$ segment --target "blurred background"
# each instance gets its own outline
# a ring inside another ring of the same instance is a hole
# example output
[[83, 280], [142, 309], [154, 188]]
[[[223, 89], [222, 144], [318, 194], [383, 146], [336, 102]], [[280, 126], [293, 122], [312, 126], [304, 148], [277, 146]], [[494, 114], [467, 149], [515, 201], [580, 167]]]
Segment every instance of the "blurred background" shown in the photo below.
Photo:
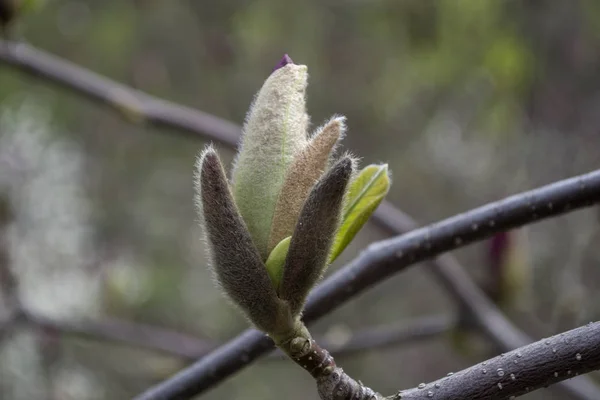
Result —
[[[394, 177], [388, 200], [424, 225], [527, 189], [598, 168], [600, 159], [600, 2], [551, 0], [324, 0], [117, 1], [47, 0], [17, 20], [13, 35], [51, 53], [137, 89], [241, 124], [254, 94], [284, 53], [309, 68], [308, 108], [314, 128], [335, 113], [347, 115], [349, 130], [343, 146], [363, 158], [361, 163], [388, 162]], [[193, 204], [193, 162], [206, 141], [182, 137], [171, 130], [133, 125], [106, 108], [0, 64], [0, 261], [4, 266], [0, 312], [0, 399], [85, 400], [128, 399], [187, 365], [190, 359], [80, 332], [69, 324], [81, 321], [120, 321], [116, 326], [142, 339], [144, 330], [128, 330], [126, 321], [160, 327], [196, 338], [208, 348], [231, 338], [248, 326], [212, 284]], [[594, 208], [527, 227], [453, 253], [520, 328], [539, 339], [600, 318], [600, 289], [598, 209]], [[458, 341], [451, 331], [424, 340], [337, 357], [337, 363], [356, 379], [385, 394], [444, 376], [496, 354], [484, 336]], [[397, 326], [416, 316], [456, 316], [456, 304], [423, 266], [418, 265], [355, 298], [312, 327], [313, 333], [341, 345], [364, 328]], [[318, 397], [311, 377], [291, 362], [270, 359], [257, 362], [201, 397], [207, 399], [303, 399]], [[366, 227], [330, 270], [340, 268], [370, 242], [384, 238], [386, 233], [371, 224]], [[28, 321], [1, 328], [16, 301], [31, 315]], [[564, 398], [550, 388], [523, 397], [530, 400]], [[218, 144], [224, 162], [230, 163], [234, 150]], [[167, 334], [163, 339], [186, 347], [185, 339]], [[588, 375], [600, 383], [600, 374]]]

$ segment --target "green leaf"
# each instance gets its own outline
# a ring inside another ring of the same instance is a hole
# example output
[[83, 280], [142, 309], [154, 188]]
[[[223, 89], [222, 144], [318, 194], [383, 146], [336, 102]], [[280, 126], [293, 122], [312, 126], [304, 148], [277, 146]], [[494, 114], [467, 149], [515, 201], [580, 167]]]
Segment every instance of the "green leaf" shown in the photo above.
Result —
[[265, 263], [266, 269], [276, 291], [278, 290], [281, 280], [285, 263], [285, 260], [287, 255], [291, 240], [291, 235], [282, 240], [274, 247]]
[[347, 201], [344, 208], [342, 224], [338, 230], [329, 260], [329, 263], [333, 262], [349, 244], [378, 206], [389, 191], [390, 181], [387, 164], [381, 165], [369, 165], [362, 170], [350, 184], [347, 196]]

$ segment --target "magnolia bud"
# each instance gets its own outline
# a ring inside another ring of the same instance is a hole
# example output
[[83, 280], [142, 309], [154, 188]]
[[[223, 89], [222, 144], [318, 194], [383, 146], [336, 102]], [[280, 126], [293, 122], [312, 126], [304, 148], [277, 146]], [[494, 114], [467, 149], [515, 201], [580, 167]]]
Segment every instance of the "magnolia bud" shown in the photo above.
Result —
[[[297, 337], [306, 340], [310, 336], [299, 320], [306, 297], [323, 273], [329, 261], [333, 260], [352, 239], [389, 190], [389, 177], [387, 166], [369, 166], [358, 175], [348, 190], [355, 168], [354, 159], [346, 154], [329, 169], [331, 156], [345, 129], [343, 117], [333, 117], [309, 139], [306, 134], [308, 119], [305, 109], [306, 67], [293, 64], [287, 54], [276, 67], [257, 95], [248, 115], [240, 148], [233, 167], [231, 190], [217, 153], [210, 146], [200, 157], [197, 164], [196, 185], [198, 211], [202, 222], [216, 279], [227, 295], [244, 313], [256, 327], [266, 332], [278, 343]], [[350, 198], [349, 205], [344, 209], [347, 192]]]
[[306, 146], [308, 117], [305, 108], [305, 91], [307, 83], [307, 66], [288, 63], [274, 71], [265, 82], [252, 104], [245, 123], [240, 149], [235, 161], [232, 176], [234, 197], [262, 259], [266, 259], [270, 250], [268, 245], [276, 204], [289, 166], [296, 155]]
[[531, 265], [528, 254], [528, 238], [526, 228], [496, 234], [490, 239], [488, 247], [488, 262], [490, 274], [489, 282], [485, 289], [490, 297], [503, 308], [526, 308], [528, 299], [531, 276]]

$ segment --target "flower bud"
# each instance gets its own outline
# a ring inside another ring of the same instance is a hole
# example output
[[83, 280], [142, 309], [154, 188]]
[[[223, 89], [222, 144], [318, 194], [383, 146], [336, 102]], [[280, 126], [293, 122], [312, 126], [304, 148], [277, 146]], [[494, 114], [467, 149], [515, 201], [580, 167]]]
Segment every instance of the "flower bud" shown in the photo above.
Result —
[[[297, 336], [307, 339], [299, 318], [308, 293], [321, 277], [328, 263], [346, 247], [386, 194], [389, 187], [387, 166], [369, 166], [349, 185], [355, 166], [355, 160], [347, 154], [329, 168], [331, 156], [345, 131], [344, 117], [333, 117], [308, 140], [307, 135], [308, 117], [305, 110], [306, 66], [297, 65], [286, 55], [275, 68], [258, 93], [250, 109], [244, 127], [239, 151], [234, 162], [231, 189], [216, 152], [211, 148], [206, 149], [198, 160], [196, 182], [198, 211], [205, 231], [212, 266], [217, 281], [231, 300], [241, 309], [256, 327], [266, 332], [278, 342]], [[342, 213], [347, 192], [351, 195], [349, 206]]]
[[289, 167], [296, 155], [306, 146], [308, 117], [305, 108], [305, 93], [307, 82], [307, 70], [306, 66], [289, 63], [274, 71], [265, 82], [255, 99], [246, 118], [240, 149], [235, 161], [232, 176], [234, 198], [262, 259], [266, 259], [269, 253], [269, 238], [277, 201]]

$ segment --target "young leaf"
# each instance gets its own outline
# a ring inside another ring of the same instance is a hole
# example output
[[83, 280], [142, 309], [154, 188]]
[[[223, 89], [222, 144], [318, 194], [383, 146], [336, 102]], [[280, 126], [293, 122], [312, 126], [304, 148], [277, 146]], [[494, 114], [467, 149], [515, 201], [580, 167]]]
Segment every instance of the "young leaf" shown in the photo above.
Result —
[[244, 312], [249, 319], [260, 329], [266, 332], [274, 332], [282, 329], [282, 325], [291, 326], [292, 320], [286, 317], [289, 313], [285, 304], [278, 298], [259, 254], [233, 200], [223, 168], [217, 154], [212, 148], [207, 148], [197, 163], [198, 170], [196, 181], [198, 207], [208, 241], [212, 264], [217, 280], [227, 294]]
[[292, 235], [302, 207], [312, 188], [321, 176], [328, 165], [331, 154], [345, 129], [343, 117], [334, 117], [318, 130], [304, 149], [297, 154], [290, 166], [276, 204], [270, 236], [268, 249], [272, 249], [285, 237]]
[[369, 165], [362, 170], [350, 184], [343, 214], [343, 222], [337, 233], [329, 259], [329, 263], [333, 262], [352, 240], [378, 206], [389, 191], [390, 182], [387, 163], [383, 165]]
[[349, 157], [344, 157], [329, 170], [313, 188], [303, 207], [291, 241], [278, 293], [280, 298], [286, 301], [290, 305], [292, 314], [296, 317], [301, 311], [305, 300], [308, 293], [321, 276], [327, 264], [327, 259], [335, 233], [340, 221], [343, 199], [347, 185], [353, 171], [353, 160]]
[[266, 268], [270, 278], [276, 291], [278, 290], [281, 280], [283, 272], [283, 269], [290, 244], [291, 236], [289, 236], [277, 244], [271, 252], [265, 263]]

